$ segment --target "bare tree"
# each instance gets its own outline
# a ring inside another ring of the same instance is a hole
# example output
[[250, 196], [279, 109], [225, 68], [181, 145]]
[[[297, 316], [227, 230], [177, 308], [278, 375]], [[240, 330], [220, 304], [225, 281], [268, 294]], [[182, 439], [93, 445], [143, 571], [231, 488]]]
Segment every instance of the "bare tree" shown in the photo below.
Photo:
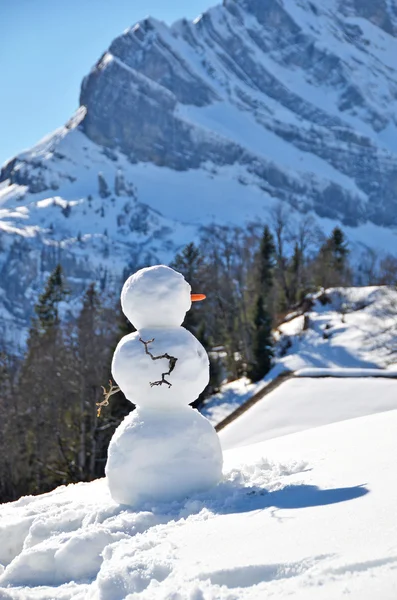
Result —
[[291, 296], [287, 273], [288, 263], [287, 255], [288, 249], [292, 236], [290, 219], [289, 217], [290, 213], [284, 204], [278, 203], [271, 211], [271, 222], [275, 240], [276, 253], [275, 254], [277, 266], [276, 273], [276, 278], [284, 296], [284, 302], [280, 302], [280, 307], [283, 303], [288, 308], [291, 304]]
[[397, 285], [397, 256], [391, 254], [387, 254], [380, 262], [379, 267], [379, 276], [378, 282], [382, 285], [390, 285], [394, 286]]

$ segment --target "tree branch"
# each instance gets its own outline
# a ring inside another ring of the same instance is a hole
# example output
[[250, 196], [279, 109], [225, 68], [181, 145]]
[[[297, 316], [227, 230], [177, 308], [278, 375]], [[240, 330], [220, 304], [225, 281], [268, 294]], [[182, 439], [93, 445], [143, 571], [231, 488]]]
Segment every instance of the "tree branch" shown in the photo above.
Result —
[[100, 416], [102, 407], [110, 405], [109, 404], [109, 398], [120, 391], [120, 389], [118, 386], [114, 386], [111, 380], [109, 380], [109, 390], [108, 390], [103, 386], [101, 386], [105, 397], [104, 398], [101, 402], [97, 402], [96, 405], [98, 407], [97, 412], [97, 417], [99, 417]]

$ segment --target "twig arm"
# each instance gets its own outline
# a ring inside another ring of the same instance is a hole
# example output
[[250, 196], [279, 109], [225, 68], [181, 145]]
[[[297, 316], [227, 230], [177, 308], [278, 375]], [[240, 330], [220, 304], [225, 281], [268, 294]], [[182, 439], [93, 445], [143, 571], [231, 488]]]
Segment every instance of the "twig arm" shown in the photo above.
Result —
[[164, 383], [170, 387], [173, 385], [165, 379], [165, 377], [170, 375], [176, 366], [177, 358], [169, 355], [168, 353], [164, 353], [163, 355], [155, 356], [150, 352], [148, 348], [148, 344], [152, 343], [154, 340], [154, 338], [150, 340], [145, 342], [142, 338], [139, 338], [139, 341], [144, 345], [145, 349], [145, 353], [150, 356], [152, 360], [165, 359], [169, 360], [169, 371], [162, 373], [162, 377], [161, 380], [150, 382], [150, 387], [162, 385]]
[[103, 391], [104, 397], [104, 399], [100, 402], [96, 403], [97, 408], [98, 406], [97, 413], [97, 417], [99, 417], [101, 413], [101, 409], [105, 406], [109, 406], [109, 398], [120, 391], [120, 387], [113, 385], [113, 384], [111, 380], [109, 380], [109, 390], [108, 390], [103, 386], [101, 386]]

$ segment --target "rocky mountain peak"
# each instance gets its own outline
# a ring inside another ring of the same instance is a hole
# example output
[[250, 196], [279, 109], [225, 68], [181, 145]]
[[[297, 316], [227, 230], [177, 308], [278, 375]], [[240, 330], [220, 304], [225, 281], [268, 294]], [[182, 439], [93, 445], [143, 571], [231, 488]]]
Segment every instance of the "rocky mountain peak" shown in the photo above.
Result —
[[143, 20], [116, 37], [81, 84], [80, 109], [67, 124], [3, 167], [0, 176], [0, 321], [12, 321], [28, 312], [50, 268], [60, 260], [73, 281], [76, 299], [88, 280], [96, 279], [105, 287], [119, 280], [124, 269], [171, 260], [177, 249], [194, 238], [200, 226], [212, 221], [243, 224], [247, 220], [265, 220], [274, 201], [286, 204], [292, 215], [312, 214], [327, 228], [340, 222], [357, 242], [365, 244], [373, 240], [388, 248], [396, 242], [393, 232], [397, 225], [397, 71], [396, 6], [392, 0], [265, 0], [224, 0], [223, 4], [210, 9], [191, 22], [183, 18], [170, 27], [152, 18]]

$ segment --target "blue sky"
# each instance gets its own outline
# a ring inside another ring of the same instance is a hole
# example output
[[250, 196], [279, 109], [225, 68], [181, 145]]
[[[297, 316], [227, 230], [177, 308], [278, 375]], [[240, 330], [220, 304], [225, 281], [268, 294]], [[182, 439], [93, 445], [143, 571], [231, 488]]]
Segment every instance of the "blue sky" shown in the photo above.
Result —
[[149, 15], [169, 23], [183, 17], [193, 18], [221, 0], [105, 0], [0, 0], [0, 164], [22, 150], [30, 147], [45, 135], [65, 123], [78, 106], [81, 80], [109, 45], [113, 38], [137, 21]]

